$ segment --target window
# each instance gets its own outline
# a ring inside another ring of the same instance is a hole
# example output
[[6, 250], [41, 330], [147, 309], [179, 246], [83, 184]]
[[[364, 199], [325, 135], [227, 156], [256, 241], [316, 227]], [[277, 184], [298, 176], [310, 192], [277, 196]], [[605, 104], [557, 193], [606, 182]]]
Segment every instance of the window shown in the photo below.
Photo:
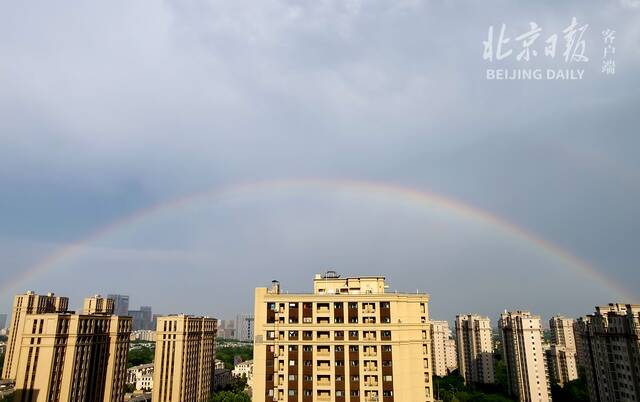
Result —
[[288, 376], [288, 380], [291, 381], [296, 381], [296, 375], [289, 374], [291, 375]]
[[288, 395], [291, 396], [295, 396], [296, 394], [296, 390], [294, 389], [289, 389], [288, 391]]

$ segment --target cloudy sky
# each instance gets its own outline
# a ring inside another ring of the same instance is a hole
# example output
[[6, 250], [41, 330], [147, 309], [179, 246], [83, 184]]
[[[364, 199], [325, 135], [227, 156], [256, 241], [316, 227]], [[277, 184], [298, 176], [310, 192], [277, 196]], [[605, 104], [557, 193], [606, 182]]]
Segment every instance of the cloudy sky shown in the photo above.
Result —
[[[433, 317], [451, 320], [458, 312], [478, 312], [494, 317], [504, 308], [526, 308], [547, 317], [552, 313], [586, 314], [598, 303], [638, 300], [640, 220], [640, 129], [640, 2], [633, 0], [545, 2], [395, 0], [391, 1], [207, 1], [170, 2], [4, 2], [0, 18], [0, 312], [8, 312], [13, 294], [29, 289], [68, 295], [76, 308], [84, 297], [98, 292], [131, 294], [132, 307], [151, 304], [158, 313], [188, 312], [226, 317], [252, 309], [253, 289], [279, 278], [285, 291], [309, 291], [313, 274], [333, 268], [345, 275], [385, 274], [392, 290], [429, 292]], [[486, 69], [584, 69], [583, 80], [487, 81]], [[574, 17], [582, 28], [587, 62], [566, 62], [564, 31]], [[515, 53], [502, 61], [482, 59], [490, 25], [495, 26], [494, 47], [502, 23]], [[528, 30], [531, 21], [543, 29], [533, 46], [539, 53], [528, 61], [515, 59], [522, 46], [515, 38]], [[615, 75], [601, 73], [605, 29], [615, 29]], [[557, 57], [543, 56], [544, 39], [558, 34]]]

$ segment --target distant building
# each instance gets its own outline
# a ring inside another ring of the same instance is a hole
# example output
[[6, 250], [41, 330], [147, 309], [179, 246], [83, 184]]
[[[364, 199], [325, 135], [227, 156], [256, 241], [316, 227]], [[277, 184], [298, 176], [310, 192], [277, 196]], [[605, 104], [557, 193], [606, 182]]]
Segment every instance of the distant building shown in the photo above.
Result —
[[157, 337], [154, 363], [155, 367], [153, 381], [154, 385], [153, 402], [173, 401], [178, 402], [207, 402], [214, 388], [216, 322], [215, 318], [189, 316], [185, 315], [171, 315], [158, 318], [156, 333]]
[[108, 293], [107, 298], [114, 300], [114, 314], [120, 316], [129, 316], [129, 295], [109, 294]]
[[447, 321], [434, 321], [436, 320], [430, 322], [431, 345], [433, 374], [441, 377], [445, 376], [457, 367], [455, 346], [455, 342], [452, 338], [450, 329]]
[[574, 323], [573, 319], [558, 315], [551, 318], [549, 321], [551, 337], [551, 343], [557, 345], [563, 346], [571, 350], [576, 350], [576, 344], [573, 327]]
[[244, 314], [240, 314], [236, 316], [235, 327], [235, 339], [240, 341], [245, 342], [253, 341], [254, 325], [254, 319], [252, 315]]
[[149, 390], [153, 389], [153, 383], [154, 363], [145, 364], [132, 367], [127, 369], [127, 384], [133, 384], [136, 390]]
[[[129, 317], [119, 317], [106, 313], [76, 314], [68, 312], [46, 312], [26, 315], [20, 332], [12, 334], [23, 339], [20, 350], [14, 352], [14, 359], [18, 361], [15, 381], [16, 387], [16, 401], [42, 402], [79, 400], [101, 402], [121, 402], [124, 397], [124, 386], [126, 379], [126, 369], [131, 323]], [[92, 305], [92, 300], [85, 300], [85, 305]]]
[[133, 341], [135, 340], [138, 341], [155, 342], [156, 340], [156, 332], [153, 330], [135, 330], [137, 331], [132, 331], [130, 339]]
[[617, 304], [611, 303], [605, 306], [597, 306], [594, 314], [578, 319], [575, 325], [579, 359], [580, 364], [585, 370], [586, 378], [591, 401], [602, 402], [606, 401], [627, 402], [640, 401], [640, 305], [634, 304]]
[[561, 385], [578, 378], [578, 374], [576, 358], [576, 343], [574, 333], [574, 320], [563, 316], [554, 316], [549, 321], [551, 337], [551, 346], [545, 351], [547, 359], [547, 363], [549, 374], [549, 378]]
[[68, 311], [68, 298], [64, 297], [56, 297], [52, 292], [45, 295], [38, 295], [31, 291], [21, 295], [15, 296], [13, 305], [9, 336], [8, 339], [1, 378], [7, 380], [16, 380], [19, 359], [19, 355], [22, 350], [22, 331], [25, 324], [26, 316], [30, 314], [55, 313], [60, 313]]
[[480, 383], [481, 384], [491, 384], [495, 383], [495, 378], [493, 354], [492, 339], [492, 332], [490, 318], [478, 315], [467, 314], [456, 316], [455, 328], [456, 332], [457, 352], [458, 368], [461, 376], [463, 376], [468, 384]]
[[576, 354], [574, 350], [562, 345], [551, 344], [545, 351], [549, 375], [549, 378], [562, 386], [568, 382], [578, 378], [578, 373], [575, 356]]
[[413, 402], [433, 401], [431, 380], [432, 376], [428, 306], [429, 296], [422, 293], [385, 293], [385, 277], [371, 276], [342, 278], [333, 272], [314, 277], [312, 293], [281, 293], [279, 283], [274, 281], [271, 288], [262, 287], [255, 290], [255, 337], [252, 397], [254, 401], [281, 400], [366, 402], [371, 401], [388, 402], [392, 401]]
[[236, 330], [235, 326], [236, 322], [235, 320], [220, 320], [218, 328], [218, 337], [225, 339], [236, 339]]
[[0, 314], [0, 329], [5, 329], [7, 324], [7, 314]]
[[141, 306], [139, 310], [129, 310], [129, 314], [132, 318], [133, 326], [134, 331], [141, 330], [153, 330], [154, 328], [152, 326], [153, 320], [152, 307], [148, 306]]
[[225, 367], [225, 363], [221, 360], [216, 359], [215, 362], [215, 370], [224, 369]]
[[525, 311], [506, 312], [500, 315], [499, 327], [501, 331], [504, 360], [507, 366], [508, 382], [510, 393], [518, 398], [519, 402], [527, 402], [532, 401], [547, 402], [551, 401], [549, 382], [542, 342], [542, 329], [539, 316], [535, 316]]

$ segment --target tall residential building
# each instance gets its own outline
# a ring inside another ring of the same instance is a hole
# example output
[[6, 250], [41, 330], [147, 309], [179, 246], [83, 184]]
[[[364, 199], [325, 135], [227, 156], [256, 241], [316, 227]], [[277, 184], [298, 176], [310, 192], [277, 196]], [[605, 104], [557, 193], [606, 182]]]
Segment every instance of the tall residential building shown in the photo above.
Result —
[[551, 346], [546, 352], [547, 362], [550, 380], [551, 379], [561, 385], [578, 378], [576, 358], [576, 344], [573, 327], [575, 323], [573, 319], [560, 316], [554, 316], [549, 321], [551, 337]]
[[346, 401], [415, 402], [433, 401], [431, 379], [431, 360], [428, 307], [429, 297], [425, 294], [385, 293], [385, 277], [361, 277], [341, 278], [332, 271], [323, 276], [315, 275], [313, 293], [282, 293], [278, 282], [274, 281], [272, 288], [255, 288], [255, 327], [253, 397], [256, 402], [279, 400], [308, 402], [323, 401], [342, 402]]
[[504, 358], [507, 366], [508, 382], [510, 393], [518, 398], [519, 402], [528, 402], [532, 401], [547, 402], [551, 401], [550, 392], [550, 386], [548, 381], [545, 360], [545, 355], [542, 344], [542, 330], [540, 317], [524, 311], [505, 312], [500, 316], [499, 325], [501, 332]]
[[580, 359], [581, 364], [585, 369], [586, 378], [591, 401], [598, 402], [612, 401], [617, 402], [640, 401], [640, 305], [628, 304], [611, 304], [604, 306], [597, 306], [595, 313], [577, 321], [576, 325]]
[[551, 344], [548, 349], [545, 350], [547, 364], [550, 379], [561, 385], [578, 378], [578, 374], [576, 362], [576, 353], [574, 350], [562, 345]]
[[495, 383], [495, 378], [493, 354], [492, 339], [492, 332], [490, 318], [481, 316], [470, 314], [456, 316], [455, 326], [457, 347], [458, 367], [460, 373], [468, 384], [480, 383], [485, 384], [490, 384]]
[[83, 310], [84, 314], [95, 314], [99, 313], [108, 314], [114, 314], [114, 304], [113, 299], [104, 298], [100, 295], [96, 295], [92, 297], [85, 298], [83, 306]]
[[208, 402], [214, 387], [216, 320], [213, 318], [184, 315], [171, 315], [157, 318], [156, 341], [153, 381], [154, 390], [152, 398], [152, 402]]
[[455, 342], [452, 338], [450, 329], [447, 321], [434, 321], [436, 320], [430, 322], [430, 330], [433, 374], [441, 377], [446, 375], [457, 367]]
[[112, 294], [108, 294], [106, 298], [114, 300], [114, 314], [120, 316], [129, 316], [129, 295]]
[[235, 329], [235, 339], [245, 342], [253, 341], [254, 327], [254, 319], [252, 315], [244, 314], [240, 314], [236, 316]]
[[0, 314], [0, 330], [1, 330], [6, 328], [7, 314]]
[[68, 298], [64, 297], [56, 297], [52, 292], [45, 295], [38, 295], [31, 291], [15, 296], [13, 305], [11, 321], [2, 374], [2, 379], [15, 380], [17, 375], [18, 362], [18, 358], [22, 345], [22, 333], [25, 322], [25, 317], [29, 314], [35, 314], [61, 312], [66, 312], [68, 308]]
[[450, 338], [445, 341], [445, 358], [447, 370], [451, 372], [458, 368], [457, 353], [457, 347], [456, 342], [454, 338]]
[[576, 345], [573, 326], [574, 322], [573, 319], [558, 315], [551, 318], [549, 321], [551, 337], [551, 343], [557, 345], [563, 346], [572, 350], [576, 350]]
[[21, 332], [16, 335], [22, 339], [20, 349], [15, 356], [18, 361], [15, 381], [16, 401], [40, 402], [63, 401], [94, 402], [122, 402], [124, 398], [124, 387], [126, 379], [127, 359], [131, 323], [129, 317], [120, 317], [105, 313], [83, 314], [74, 314], [70, 312], [51, 312], [45, 313], [26, 314]]

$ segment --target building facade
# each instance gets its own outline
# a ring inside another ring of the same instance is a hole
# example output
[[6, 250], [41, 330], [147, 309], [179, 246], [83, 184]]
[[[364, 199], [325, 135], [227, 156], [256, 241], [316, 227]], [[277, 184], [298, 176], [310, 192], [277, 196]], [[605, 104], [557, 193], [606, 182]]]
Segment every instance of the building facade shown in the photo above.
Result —
[[153, 402], [207, 402], [214, 388], [216, 320], [212, 318], [183, 315], [158, 316], [157, 322], [153, 385], [154, 383]]
[[98, 314], [100, 313], [109, 315], [114, 313], [114, 302], [112, 299], [104, 298], [99, 295], [92, 296], [94, 297], [85, 298], [83, 306], [83, 310], [84, 314]]
[[553, 381], [561, 385], [578, 378], [576, 342], [574, 332], [574, 319], [561, 316], [554, 316], [549, 321], [551, 340], [551, 344], [550, 348], [546, 350], [547, 363], [549, 374], [549, 378]]
[[441, 377], [445, 376], [457, 368], [456, 349], [455, 341], [452, 337], [451, 331], [447, 321], [438, 321], [434, 320], [430, 322], [431, 347], [432, 355], [432, 366], [433, 374]]
[[505, 312], [500, 317], [499, 326], [501, 333], [503, 350], [503, 354], [507, 368], [509, 390], [512, 395], [517, 397], [520, 402], [547, 402], [551, 400], [548, 376], [542, 342], [542, 329], [539, 315], [535, 316], [525, 311]]
[[235, 329], [235, 339], [244, 342], [252, 342], [254, 333], [254, 319], [252, 315], [244, 314], [240, 314], [236, 316]]
[[114, 314], [120, 316], [129, 316], [129, 295], [112, 294], [108, 294], [106, 298], [114, 300]]
[[149, 364], [145, 364], [132, 367], [127, 369], [127, 384], [133, 385], [136, 390], [153, 390], [153, 383], [154, 363]]
[[469, 314], [456, 316], [455, 324], [457, 348], [457, 361], [460, 374], [464, 377], [467, 384], [491, 384], [495, 383], [495, 373], [493, 356], [492, 333], [490, 318], [477, 315]]
[[430, 335], [429, 331], [428, 296], [424, 294], [385, 293], [385, 279], [381, 277], [342, 278], [330, 272], [323, 276], [315, 275], [313, 294], [287, 294], [280, 292], [280, 285], [275, 280], [271, 288], [257, 288], [255, 295], [255, 332], [253, 378], [253, 401], [330, 401], [335, 402], [390, 401], [415, 402], [432, 401]]
[[563, 346], [571, 350], [576, 350], [576, 343], [574, 333], [574, 319], [558, 315], [553, 317], [549, 321], [551, 340], [552, 344]]
[[640, 401], [640, 305], [611, 303], [605, 306], [597, 306], [594, 314], [577, 320], [576, 325], [576, 335], [580, 365], [584, 367], [591, 401], [596, 402], [612, 401], [613, 402]]
[[120, 317], [105, 313], [83, 314], [75, 314], [67, 312], [55, 313], [29, 314], [25, 316], [21, 334], [21, 349], [17, 355], [18, 363], [15, 383], [16, 393], [15, 401], [34, 402], [50, 402], [67, 401], [90, 402], [122, 402], [124, 398], [124, 387], [126, 380], [127, 359], [131, 321], [128, 317]]
[[545, 350], [549, 376], [550, 380], [555, 382], [562, 386], [563, 386], [568, 382], [578, 378], [578, 372], [576, 362], [575, 351], [562, 345], [551, 344], [548, 349]]
[[29, 314], [35, 314], [65, 312], [68, 310], [68, 298], [64, 297], [58, 297], [51, 293], [44, 295], [38, 295], [31, 291], [21, 295], [16, 295], [14, 298], [11, 320], [2, 373], [2, 379], [9, 380], [16, 380], [19, 359], [17, 358], [22, 348], [22, 334], [25, 323], [25, 317]]

